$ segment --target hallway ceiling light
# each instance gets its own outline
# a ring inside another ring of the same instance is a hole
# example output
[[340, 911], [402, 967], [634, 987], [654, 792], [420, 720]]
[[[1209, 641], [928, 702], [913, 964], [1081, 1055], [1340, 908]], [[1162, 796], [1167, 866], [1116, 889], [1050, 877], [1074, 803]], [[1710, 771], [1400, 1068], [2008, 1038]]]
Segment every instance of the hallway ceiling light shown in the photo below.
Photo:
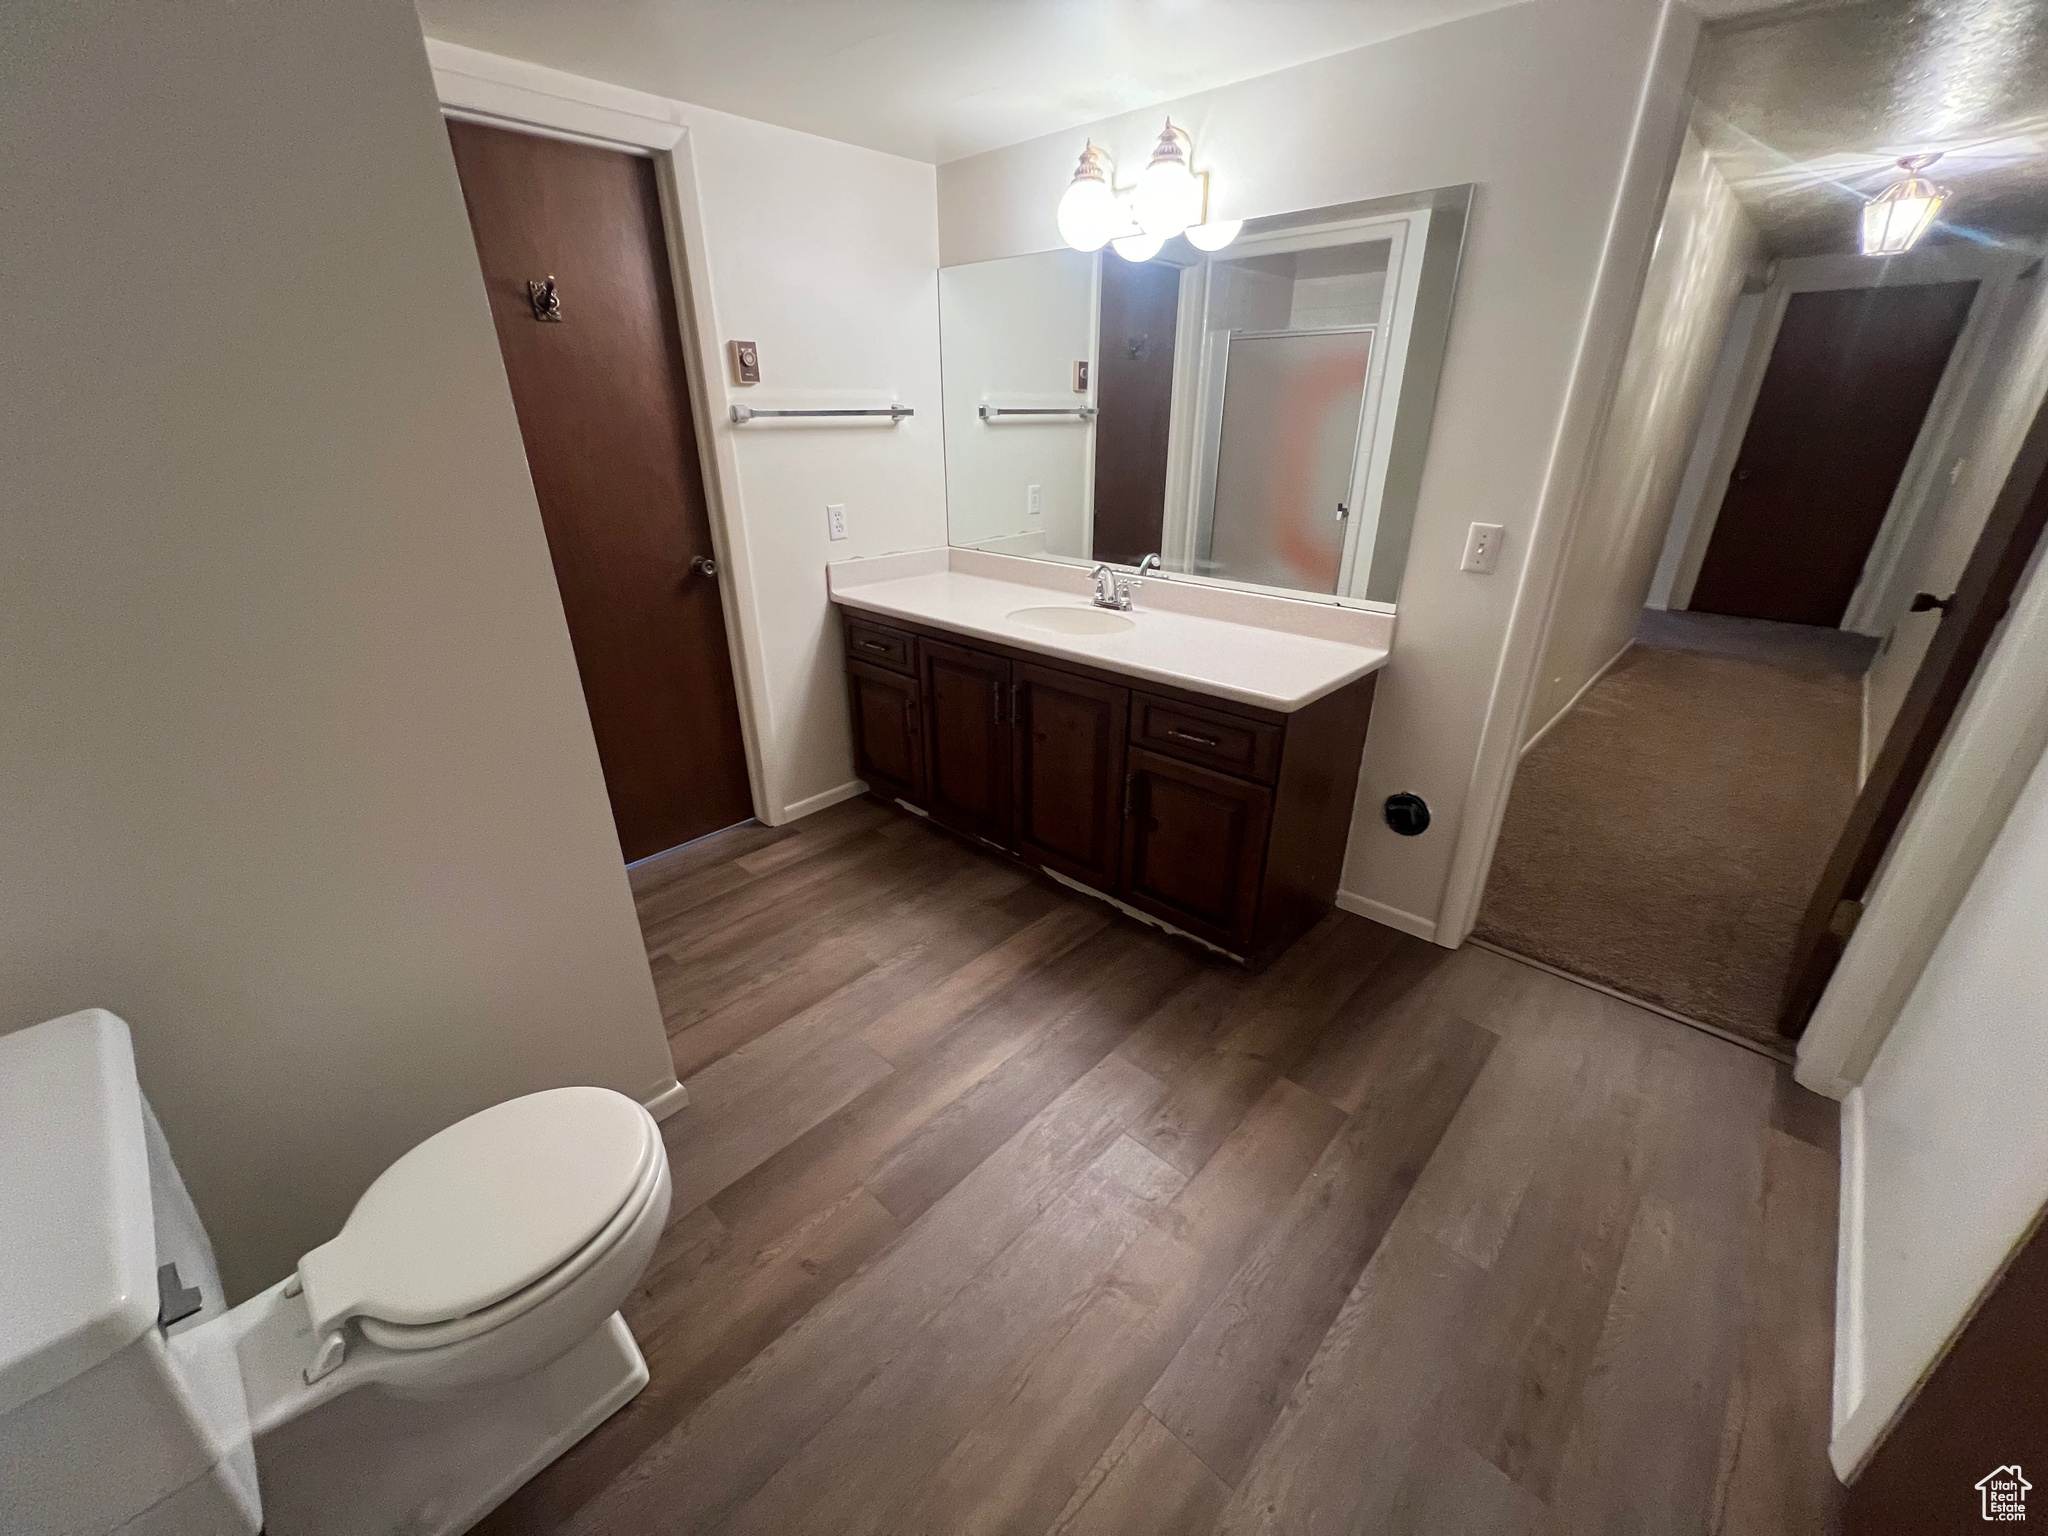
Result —
[[1108, 153], [1091, 142], [1085, 146], [1072, 180], [1058, 205], [1057, 221], [1062, 238], [1075, 250], [1090, 252], [1098, 250], [1121, 229], [1127, 227], [1127, 219], [1110, 184], [1112, 168]]
[[1912, 247], [1933, 223], [1948, 195], [1948, 190], [1917, 175], [1941, 157], [1938, 153], [1901, 158], [1896, 164], [1909, 174], [1871, 199], [1862, 211], [1861, 246], [1865, 256], [1888, 256], [1903, 253]]
[[1150, 260], [1173, 236], [1184, 235], [1199, 251], [1214, 252], [1230, 244], [1242, 229], [1243, 221], [1208, 219], [1208, 174], [1192, 170], [1192, 137], [1168, 120], [1137, 184], [1120, 192], [1114, 187], [1112, 162], [1107, 151], [1091, 142], [1085, 145], [1073, 176], [1058, 205], [1057, 220], [1062, 239], [1075, 250], [1096, 251], [1108, 242], [1128, 261]]

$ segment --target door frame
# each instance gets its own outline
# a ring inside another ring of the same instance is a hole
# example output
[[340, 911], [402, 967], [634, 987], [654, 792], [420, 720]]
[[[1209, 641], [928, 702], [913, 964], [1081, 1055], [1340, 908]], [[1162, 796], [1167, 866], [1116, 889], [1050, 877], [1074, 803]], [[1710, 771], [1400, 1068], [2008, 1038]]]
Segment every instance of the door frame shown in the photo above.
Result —
[[[1708, 465], [1704, 489], [1683, 545], [1670, 588], [1670, 608], [1688, 609], [1792, 296], [1809, 292], [1978, 281], [1979, 287], [1870, 551], [1840, 628], [1880, 636], [1896, 621], [1904, 595], [1895, 591], [1902, 561], [1922, 516], [1938, 503], [1942, 470], [1952, 459], [1959, 420], [1980, 367], [1994, 348], [1996, 323], [2028, 258], [1966, 246], [1937, 246], [1881, 261], [1856, 255], [1787, 258], [1774, 265]], [[1703, 421], [1695, 436], [1704, 437], [1715, 425]]]
[[706, 339], [718, 334], [709, 283], [708, 244], [691, 133], [674, 105], [654, 96], [428, 37], [423, 41], [443, 116], [632, 154], [652, 161], [661, 206], [700, 464], [706, 468], [704, 487], [754, 814], [769, 826], [788, 821], [769, 798], [761, 744], [763, 723], [771, 718], [759, 618], [741, 595], [754, 589], [747, 547], [732, 518], [739, 469], [730, 435], [714, 429], [726, 403], [723, 371], [708, 368]]

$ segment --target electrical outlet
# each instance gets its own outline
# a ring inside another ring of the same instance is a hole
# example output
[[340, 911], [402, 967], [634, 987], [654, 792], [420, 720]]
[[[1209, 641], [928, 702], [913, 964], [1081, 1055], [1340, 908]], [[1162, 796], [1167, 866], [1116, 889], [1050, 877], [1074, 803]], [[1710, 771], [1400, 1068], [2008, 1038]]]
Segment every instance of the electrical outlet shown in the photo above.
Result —
[[1474, 522], [1470, 526], [1460, 569], [1466, 572], [1489, 574], [1496, 570], [1504, 537], [1504, 526]]
[[834, 503], [826, 506], [829, 539], [835, 541], [844, 540], [847, 536], [845, 504]]
[[1037, 517], [1042, 516], [1043, 508], [1042, 487], [1038, 484], [1027, 484], [1026, 508], [1028, 516]]

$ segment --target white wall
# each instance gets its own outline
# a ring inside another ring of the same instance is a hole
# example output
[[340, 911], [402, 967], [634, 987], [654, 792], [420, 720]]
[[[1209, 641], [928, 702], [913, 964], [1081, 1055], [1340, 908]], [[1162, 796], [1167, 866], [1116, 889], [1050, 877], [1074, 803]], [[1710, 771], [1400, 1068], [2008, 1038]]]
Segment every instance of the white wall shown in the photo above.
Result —
[[[1963, 409], [1965, 439], [1947, 492], [1934, 504], [1917, 548], [1907, 554], [1903, 592], [1926, 590], [1945, 597], [1955, 590], [2021, 443], [2048, 392], [2048, 285], [2041, 281], [2037, 274], [2016, 286], [1999, 325], [1999, 352], [1981, 381], [1979, 395]], [[1931, 640], [1940, 614], [1901, 614], [1866, 678], [1866, 770], [1879, 749]]]
[[[1166, 112], [1190, 129], [1221, 217], [1262, 215], [1478, 183], [1400, 608], [1394, 662], [1381, 677], [1345, 875], [1348, 905], [1454, 942], [1469, 926], [1509, 775], [1548, 592], [1589, 440], [1625, 339], [1662, 187], [1681, 131], [1683, 83], [1697, 21], [1647, 0], [1534, 0], [1530, 2], [939, 168], [941, 258], [949, 265], [1058, 246], [1053, 212], [1084, 137], [1108, 144], [1131, 176]], [[1458, 571], [1467, 525], [1476, 519], [1506, 525], [1505, 560], [1491, 578]], [[1383, 827], [1379, 804], [1396, 789], [1423, 793], [1436, 815], [1427, 835], [1401, 839]], [[1640, 116], [1648, 148], [1631, 161]]]
[[1746, 274], [1760, 256], [1759, 235], [1696, 136], [1688, 129], [1670, 188], [1610, 415], [1597, 445], [1542, 662], [1538, 692], [1525, 727], [1524, 744], [1553, 724], [1588, 684], [1630, 644], [1654, 576], [1720, 351]]
[[644, 1098], [674, 1080], [508, 391], [414, 15], [404, 0], [259, 8], [218, 0], [139, 8], [103, 0], [14, 0], [0, 12], [0, 264], [10, 295], [0, 413], [0, 1030], [99, 1003], [131, 1021], [141, 1070], [238, 1297], [275, 1278], [335, 1229], [367, 1181], [422, 1136], [497, 1099], [550, 1085], [594, 1081]]
[[[979, 545], [1020, 535], [1042, 535], [1042, 549], [1069, 557], [1086, 557], [1090, 549], [1094, 423], [1070, 417], [982, 421], [979, 405], [1065, 409], [1094, 404], [1098, 256], [1065, 250], [942, 269], [939, 274], [946, 436], [946, 488], [950, 542]], [[1075, 362], [1088, 363], [1091, 386], [1085, 393], [1072, 389]], [[1040, 486], [1040, 513], [1027, 511], [1027, 486]]]
[[[1706, 497], [1708, 486], [1725, 435], [1731, 428], [1731, 408], [1761, 309], [1763, 295], [1761, 291], [1741, 293], [1733, 306], [1717, 361], [1708, 382], [1699, 425], [1675, 501], [1675, 505], [1645, 607], [1669, 611], [1674, 605], [1674, 586]], [[1721, 486], [1714, 487], [1718, 505]]]
[[1854, 1469], [2048, 1201], [2048, 1049], [2048, 951], [2039, 940], [2048, 927], [2048, 758], [2037, 766], [1864, 1080], [1845, 1105], [1834, 1463], [1845, 1476]]

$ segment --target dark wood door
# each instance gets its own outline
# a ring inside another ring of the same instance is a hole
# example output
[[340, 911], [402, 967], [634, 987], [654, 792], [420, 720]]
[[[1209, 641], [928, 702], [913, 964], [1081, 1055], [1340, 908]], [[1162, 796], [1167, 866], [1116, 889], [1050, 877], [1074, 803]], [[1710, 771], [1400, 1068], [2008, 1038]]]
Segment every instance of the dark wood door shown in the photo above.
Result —
[[1782, 1033], [1795, 1039], [1803, 1032], [1861, 916], [1865, 895], [2048, 527], [2048, 406], [2042, 407], [2029, 429], [1953, 594], [1929, 594], [1945, 600], [1938, 626], [1866, 779], [1801, 921], [1779, 1022]]
[[1015, 849], [1024, 857], [1105, 889], [1115, 885], [1121, 858], [1121, 801], [1131, 699], [1129, 689], [1022, 662], [1013, 664], [1012, 715], [1014, 751]]
[[1180, 269], [1162, 262], [1132, 263], [1105, 249], [1101, 254], [1092, 558], [1130, 565], [1161, 548]]
[[[1913, 1398], [1850, 1483], [1842, 1520], [1843, 1536], [1934, 1536], [1983, 1530], [1986, 1523], [2016, 1523], [2009, 1514], [1988, 1515], [1988, 1508], [2010, 1509], [2016, 1494], [2021, 1511], [2031, 1504], [2037, 1520], [2048, 1489], [2048, 1333], [2041, 1320], [2048, 1305], [2048, 1233], [2037, 1227], [1993, 1286]], [[2031, 1496], [2012, 1482], [2015, 1471], [2024, 1480], [2043, 1483], [2041, 1495]], [[1979, 1488], [1994, 1479], [2004, 1487]]]
[[925, 755], [919, 705], [919, 686], [916, 678], [850, 659], [847, 668], [856, 772], [874, 791], [923, 807]]
[[1271, 793], [1264, 787], [1133, 747], [1129, 752], [1124, 823], [1123, 876], [1119, 894], [1131, 904], [1242, 954], [1252, 941], [1272, 807]]
[[1690, 602], [1694, 610], [1812, 625], [1839, 626], [1978, 288], [1973, 281], [1801, 293], [1791, 296]]
[[1006, 659], [964, 647], [927, 640], [920, 645], [925, 709], [926, 788], [928, 810], [935, 821], [1004, 847], [1011, 845], [1012, 758], [1009, 707], [1010, 664]]
[[[747, 819], [752, 805], [719, 584], [701, 565], [713, 551], [661, 213], [651, 162], [633, 155], [453, 121], [449, 131], [622, 849], [631, 861]], [[528, 284], [553, 278], [561, 319], [538, 319]]]

